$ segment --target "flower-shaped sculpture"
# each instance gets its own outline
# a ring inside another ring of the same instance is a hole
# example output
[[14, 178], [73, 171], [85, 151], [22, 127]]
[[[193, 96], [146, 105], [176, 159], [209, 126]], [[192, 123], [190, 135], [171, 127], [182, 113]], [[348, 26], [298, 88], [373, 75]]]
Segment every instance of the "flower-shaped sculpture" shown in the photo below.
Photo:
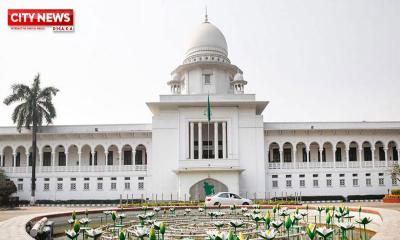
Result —
[[359, 217], [360, 219], [361, 217], [362, 207], [360, 205], [358, 209]]
[[326, 225], [329, 226], [331, 222], [332, 218], [331, 220], [331, 214], [328, 212], [326, 215]]
[[324, 240], [328, 239], [329, 237], [333, 235], [334, 231], [333, 229], [329, 228], [329, 229], [325, 227], [321, 227], [323, 228], [317, 228], [316, 230], [317, 234], [321, 236]]
[[283, 225], [283, 221], [279, 220], [275, 221], [272, 221], [271, 224], [273, 228], [277, 230]]
[[79, 220], [80, 224], [84, 225], [85, 226], [91, 222], [91, 219], [85, 217]]
[[244, 224], [245, 223], [241, 220], [232, 220], [231, 219], [230, 224], [234, 229], [235, 235], [237, 231], [237, 228], [242, 227]]
[[71, 215], [71, 217], [72, 218], [68, 219], [68, 222], [71, 226], [71, 228], [74, 223], [76, 219], [76, 214], [75, 210], [74, 210]]
[[88, 229], [90, 230], [86, 230], [86, 235], [88, 238], [92, 238], [94, 240], [98, 239], [102, 234], [104, 232], [100, 229]]
[[241, 210], [242, 214], [247, 212], [248, 210], [248, 208], [244, 207], [242, 207]]
[[367, 239], [366, 226], [368, 224], [372, 222], [372, 219], [368, 217], [363, 217], [365, 218], [361, 218], [357, 220], [356, 221], [356, 222], [362, 225], [363, 225], [364, 231], [364, 239]]
[[108, 216], [112, 214], [112, 211], [103, 211], [103, 215], [104, 213], [105, 215], [106, 220], [105, 218], [106, 221], [106, 226], [107, 224], [107, 220]]
[[266, 214], [263, 219], [265, 224], [265, 229], [269, 229], [270, 227], [271, 220], [270, 213], [269, 211], [266, 211]]
[[156, 239], [155, 229], [153, 228], [151, 228], [149, 232], [149, 240], [156, 240], [157, 238]]
[[166, 231], [166, 226], [164, 222], [161, 222], [160, 225], [160, 230], [159, 231], [162, 236], [162, 240], [164, 240], [164, 235]]
[[237, 205], [232, 204], [234, 205], [230, 205], [229, 207], [231, 211], [231, 214], [235, 214], [236, 206]]
[[147, 225], [150, 225], [151, 226], [155, 224], [155, 220], [153, 219], [150, 219], [146, 220]]
[[149, 231], [149, 229], [144, 227], [138, 227], [132, 232], [134, 236], [141, 240], [143, 240], [147, 235], [148, 237]]
[[242, 215], [248, 219], [252, 216], [251, 215], [250, 213], [245, 213]]
[[206, 234], [208, 239], [211, 240], [228, 240], [228, 234], [226, 232], [222, 232], [213, 230], [214, 231], [207, 231]]
[[161, 207], [155, 207], [153, 210], [155, 211], [158, 216], [158, 213], [161, 211]]
[[76, 219], [73, 225], [73, 229], [69, 230], [65, 232], [67, 237], [67, 238], [72, 239], [77, 239], [78, 236], [80, 231], [80, 222], [77, 220]]
[[126, 240], [126, 235], [124, 231], [120, 231], [119, 236], [119, 240]]
[[171, 214], [175, 215], [175, 213], [176, 209], [173, 207], [172, 206], [169, 210]]
[[252, 212], [253, 214], [257, 214], [261, 213], [261, 210], [259, 209], [253, 209]]
[[[342, 235], [342, 240], [345, 240], [346, 238], [346, 232], [349, 230], [353, 230], [355, 228], [354, 223], [350, 222], [341, 222], [343, 223], [338, 223], [337, 226], [341, 229]], [[353, 239], [353, 238], [354, 237], [350, 238]]]
[[184, 210], [186, 214], [190, 214], [191, 210], [190, 208], [187, 208]]
[[208, 216], [209, 215], [212, 220], [214, 216], [215, 218], [215, 213], [217, 212], [208, 212]]
[[273, 229], [272, 230], [268, 229], [268, 230], [257, 233], [259, 237], [260, 236], [263, 239], [271, 240], [275, 238], [277, 233], [278, 232]]
[[146, 214], [147, 219], [148, 218], [151, 219], [155, 216], [155, 213], [154, 212], [150, 212]]
[[310, 240], [314, 240], [316, 233], [316, 225], [314, 224], [308, 224], [306, 227], [306, 233]]
[[324, 209], [324, 208], [319, 206], [315, 209], [319, 212], [319, 222], [321, 225], [321, 213]]
[[69, 221], [68, 222], [71, 226], [72, 228], [72, 226], [75, 221], [76, 220], [71, 218], [67, 220]]
[[139, 220], [141, 226], [144, 226], [144, 222], [147, 218], [147, 215], [142, 214], [138, 214], [140, 215], [137, 215], [137, 217]]
[[215, 218], [221, 217], [225, 215], [225, 212], [218, 211], [214, 213]]
[[146, 215], [148, 208], [148, 206], [147, 205], [143, 205], [142, 207], [142, 211], [143, 210], [145, 215]]
[[74, 240], [77, 239], [77, 238], [79, 234], [79, 232], [77, 233], [73, 230], [71, 228], [70, 230], [66, 230], [65, 233], [68, 239]]
[[286, 217], [284, 224], [287, 234], [289, 240], [290, 238], [290, 228], [292, 227], [293, 221], [292, 223], [292, 218], [288, 216], [289, 217]]
[[290, 215], [288, 211], [286, 210], [282, 210], [279, 214], [280, 217], [281, 215], [283, 221], [284, 220], [285, 220], [286, 217]]
[[123, 219], [126, 218], [126, 214], [124, 213], [120, 213], [119, 215], [118, 213], [118, 218], [120, 219], [120, 223], [122, 226]]
[[303, 215], [301, 214], [294, 214], [292, 217], [292, 219], [293, 225], [297, 224], [303, 217]]
[[226, 224], [224, 222], [220, 221], [217, 221], [213, 222], [213, 224], [216, 228], [217, 226], [218, 231], [220, 231], [220, 228], [224, 226]]
[[336, 211], [334, 215], [338, 222], [339, 223], [340, 223], [340, 219], [341, 220], [343, 216], [343, 211], [341, 214], [340, 211], [337, 211], [337, 213]]
[[272, 206], [273, 218], [275, 221], [275, 215], [277, 211], [277, 207], [275, 205], [273, 208]]
[[262, 216], [258, 214], [252, 214], [251, 217], [255, 222], [256, 224], [256, 228], [258, 231], [258, 222], [264, 218], [260, 217]]
[[202, 213], [202, 211], [203, 213], [205, 209], [200, 207], [198, 208], [198, 212]]

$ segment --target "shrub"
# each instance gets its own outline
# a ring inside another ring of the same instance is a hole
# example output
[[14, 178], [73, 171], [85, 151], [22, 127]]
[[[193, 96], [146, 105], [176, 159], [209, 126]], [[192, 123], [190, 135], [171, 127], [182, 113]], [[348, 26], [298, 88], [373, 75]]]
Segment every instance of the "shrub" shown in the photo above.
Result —
[[391, 192], [392, 195], [400, 195], [400, 189], [392, 189]]
[[6, 177], [3, 170], [0, 170], [0, 205], [8, 205], [9, 203], [9, 199], [10, 195], [16, 192], [17, 190], [16, 186], [15, 186], [14, 182], [6, 178]]

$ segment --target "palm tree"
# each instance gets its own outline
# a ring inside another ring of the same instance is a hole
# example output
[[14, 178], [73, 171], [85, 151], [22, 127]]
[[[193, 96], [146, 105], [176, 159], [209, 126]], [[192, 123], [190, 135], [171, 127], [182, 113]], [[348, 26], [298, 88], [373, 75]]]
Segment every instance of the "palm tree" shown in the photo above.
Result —
[[17, 129], [20, 133], [23, 127], [29, 130], [32, 129], [32, 163], [31, 204], [35, 204], [35, 191], [36, 187], [35, 183], [36, 179], [36, 172], [35, 174], [36, 165], [37, 137], [38, 127], [41, 127], [44, 120], [50, 125], [56, 116], [56, 111], [52, 101], [53, 95], [55, 96], [59, 90], [53, 87], [46, 87], [42, 89], [40, 86], [40, 76], [38, 73], [34, 79], [33, 83], [31, 87], [23, 84], [15, 84], [11, 86], [12, 94], [4, 99], [4, 104], [8, 106], [13, 103], [19, 103], [15, 108], [12, 115], [12, 121], [17, 124]]

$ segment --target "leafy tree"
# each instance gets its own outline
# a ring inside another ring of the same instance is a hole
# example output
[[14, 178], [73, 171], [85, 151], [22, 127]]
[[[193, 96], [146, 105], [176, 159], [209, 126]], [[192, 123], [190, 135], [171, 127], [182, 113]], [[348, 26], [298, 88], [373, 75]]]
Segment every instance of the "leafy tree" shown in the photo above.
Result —
[[12, 120], [16, 125], [18, 131], [21, 132], [22, 128], [31, 130], [32, 134], [32, 155], [31, 200], [31, 204], [35, 204], [36, 174], [37, 134], [45, 119], [47, 124], [51, 124], [53, 119], [56, 117], [56, 111], [52, 102], [53, 96], [55, 96], [59, 90], [53, 87], [46, 87], [42, 89], [40, 85], [40, 76], [38, 73], [35, 77], [31, 87], [23, 84], [15, 84], [11, 86], [12, 94], [4, 99], [4, 104], [9, 105], [13, 103], [18, 103], [13, 112], [12, 116]]
[[9, 197], [9, 196], [17, 191], [17, 189], [13, 181], [7, 180], [7, 179], [4, 173], [4, 170], [0, 169], [0, 205], [5, 205], [8, 203]]
[[391, 172], [391, 178], [393, 179], [397, 179], [395, 180], [400, 181], [400, 166], [397, 164], [395, 164], [392, 169]]

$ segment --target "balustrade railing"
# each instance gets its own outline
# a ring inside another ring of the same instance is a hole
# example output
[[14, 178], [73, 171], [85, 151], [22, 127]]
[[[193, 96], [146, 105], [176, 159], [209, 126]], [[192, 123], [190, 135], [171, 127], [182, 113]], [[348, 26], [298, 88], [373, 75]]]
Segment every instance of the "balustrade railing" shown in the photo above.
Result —
[[[75, 166], [37, 166], [36, 170], [38, 173], [59, 172], [105, 172], [110, 171], [114, 172], [117, 171], [147, 171], [147, 165], [121, 165], [123, 166], [115, 165], [106, 165], [84, 166], [79, 166], [73, 165]], [[2, 169], [7, 173], [29, 173], [32, 171], [32, 167], [21, 166], [19, 167], [0, 167]]]
[[334, 166], [334, 162], [321, 162], [321, 167], [324, 168], [333, 168]]
[[335, 162], [335, 167], [338, 168], [347, 168], [347, 162]]
[[386, 161], [375, 161], [375, 167], [385, 167], [386, 165]]

